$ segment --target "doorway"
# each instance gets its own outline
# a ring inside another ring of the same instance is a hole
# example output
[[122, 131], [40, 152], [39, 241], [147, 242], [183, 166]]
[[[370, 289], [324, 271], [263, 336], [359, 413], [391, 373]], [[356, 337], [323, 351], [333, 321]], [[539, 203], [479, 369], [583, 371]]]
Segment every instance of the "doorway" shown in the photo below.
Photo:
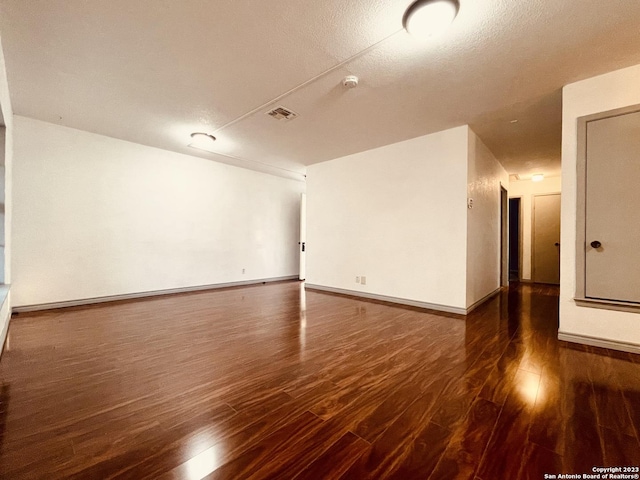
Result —
[[519, 282], [521, 278], [521, 198], [509, 198], [509, 281]]
[[534, 195], [533, 210], [533, 257], [532, 261], [533, 269], [533, 280], [537, 283], [560, 284], [560, 194]]

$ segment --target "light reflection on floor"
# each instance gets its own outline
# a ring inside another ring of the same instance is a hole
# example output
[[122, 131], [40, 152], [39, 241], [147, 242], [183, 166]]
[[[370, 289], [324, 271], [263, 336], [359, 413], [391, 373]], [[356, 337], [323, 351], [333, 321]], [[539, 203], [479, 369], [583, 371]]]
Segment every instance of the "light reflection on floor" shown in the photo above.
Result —
[[222, 465], [223, 461], [222, 456], [222, 444], [216, 444], [191, 458], [191, 459], [183, 464], [183, 471], [186, 475], [186, 480], [200, 480]]
[[303, 359], [306, 349], [306, 337], [307, 317], [307, 313], [306, 292], [304, 286], [304, 281], [300, 285], [300, 301], [299, 320], [300, 324], [299, 329], [299, 337], [300, 359]]

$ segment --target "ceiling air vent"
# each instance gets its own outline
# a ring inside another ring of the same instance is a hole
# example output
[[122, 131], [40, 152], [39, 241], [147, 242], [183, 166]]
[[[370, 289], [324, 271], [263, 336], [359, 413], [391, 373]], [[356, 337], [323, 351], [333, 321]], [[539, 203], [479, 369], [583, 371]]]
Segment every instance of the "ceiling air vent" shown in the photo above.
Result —
[[294, 112], [282, 106], [279, 106], [267, 112], [268, 115], [278, 120], [291, 120], [299, 116]]

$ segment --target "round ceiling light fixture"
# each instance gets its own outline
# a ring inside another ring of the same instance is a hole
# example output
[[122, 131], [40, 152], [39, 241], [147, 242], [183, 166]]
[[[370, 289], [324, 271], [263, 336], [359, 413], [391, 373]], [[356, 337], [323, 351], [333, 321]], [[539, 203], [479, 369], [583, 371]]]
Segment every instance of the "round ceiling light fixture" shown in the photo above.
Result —
[[201, 132], [195, 132], [190, 135], [192, 140], [189, 146], [203, 149], [210, 148], [217, 139], [213, 135]]
[[444, 32], [454, 20], [458, 13], [460, 6], [458, 0], [418, 0], [409, 6], [403, 17], [403, 26], [411, 35], [420, 38], [427, 38], [438, 35]]
[[544, 180], [544, 174], [534, 174], [531, 179], [532, 179], [533, 182], [540, 182]]

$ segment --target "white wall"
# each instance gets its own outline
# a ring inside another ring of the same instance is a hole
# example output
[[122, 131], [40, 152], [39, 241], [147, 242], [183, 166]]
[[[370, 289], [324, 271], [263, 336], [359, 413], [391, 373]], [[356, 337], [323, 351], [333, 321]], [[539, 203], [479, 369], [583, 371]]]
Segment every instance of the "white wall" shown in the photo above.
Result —
[[[468, 127], [463, 126], [310, 166], [307, 171], [307, 283], [464, 309], [466, 305], [466, 212]], [[355, 284], [355, 276], [366, 276], [367, 285]]]
[[304, 191], [303, 183], [34, 120], [16, 115], [14, 119], [15, 130], [13, 183], [14, 209], [13, 226], [13, 307], [186, 287], [297, 275], [300, 193]]
[[561, 176], [554, 177], [545, 177], [541, 182], [532, 182], [530, 179], [513, 181], [509, 182], [509, 197], [514, 198], [521, 197], [521, 216], [522, 250], [520, 253], [522, 257], [522, 270], [520, 274], [522, 280], [532, 280], [532, 245], [533, 197], [537, 195], [555, 193], [561, 193]]
[[[12, 207], [12, 169], [13, 147], [13, 113], [10, 100], [5, 63], [1, 41], [0, 39], [0, 107], [5, 128], [3, 168], [4, 190], [4, 205], [2, 218], [4, 231], [4, 248], [0, 248], [0, 253], [3, 259], [2, 263], [3, 279], [5, 283], [10, 283], [11, 279], [10, 259], [11, 255], [11, 229]], [[0, 338], [0, 348], [1, 350], [7, 332], [11, 313], [12, 298], [10, 293], [0, 295]]]
[[468, 179], [467, 194], [468, 198], [473, 199], [473, 208], [467, 210], [467, 295], [466, 306], [469, 307], [493, 292], [501, 286], [500, 272], [501, 254], [501, 186], [508, 190], [509, 186], [509, 176], [507, 172], [490, 151], [473, 131], [469, 129]]
[[562, 188], [562, 228], [560, 320], [560, 333], [579, 335], [640, 345], [640, 314], [576, 306], [573, 300], [576, 286], [576, 196], [577, 118], [583, 116], [606, 111], [631, 105], [640, 104], [640, 65], [638, 65], [568, 85], [563, 90]]

